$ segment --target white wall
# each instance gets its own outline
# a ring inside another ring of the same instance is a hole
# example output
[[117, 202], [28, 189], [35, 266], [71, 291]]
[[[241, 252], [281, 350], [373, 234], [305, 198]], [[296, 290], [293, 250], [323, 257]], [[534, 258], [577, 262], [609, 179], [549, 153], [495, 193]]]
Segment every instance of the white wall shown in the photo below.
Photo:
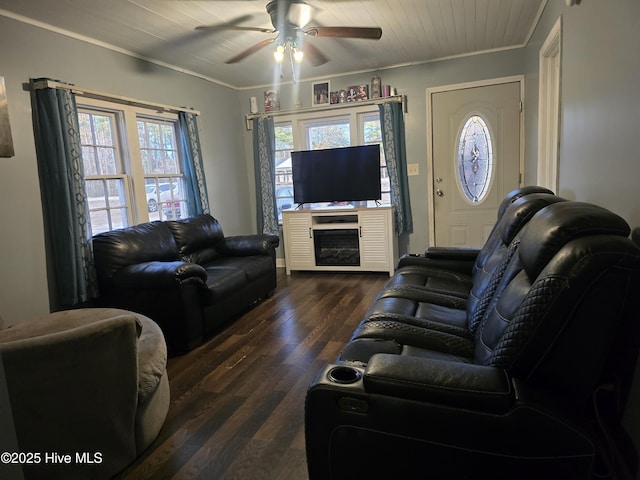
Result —
[[212, 213], [218, 218], [227, 234], [252, 233], [252, 224], [246, 212], [250, 210], [246, 179], [247, 175], [241, 136], [237, 133], [243, 125], [236, 91], [196, 78], [170, 70], [154, 67], [144, 73], [137, 61], [130, 57], [0, 16], [0, 73], [5, 79], [15, 151], [15, 157], [0, 159], [0, 223], [2, 227], [0, 242], [2, 265], [0, 272], [0, 313], [10, 323], [49, 311], [43, 232], [42, 212], [31, 115], [30, 93], [22, 86], [32, 77], [48, 77], [62, 80], [87, 88], [170, 105], [194, 107], [202, 113], [198, 120]]

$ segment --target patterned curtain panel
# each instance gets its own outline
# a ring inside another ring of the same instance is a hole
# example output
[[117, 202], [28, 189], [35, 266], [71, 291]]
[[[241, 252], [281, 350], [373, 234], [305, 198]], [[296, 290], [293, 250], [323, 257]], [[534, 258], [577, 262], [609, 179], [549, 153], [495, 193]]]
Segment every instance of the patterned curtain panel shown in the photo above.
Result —
[[203, 213], [210, 213], [200, 144], [196, 121], [196, 115], [186, 112], [179, 112], [179, 123], [184, 153], [184, 161], [183, 168], [185, 188], [185, 195], [187, 203], [187, 208], [189, 216], [193, 216]]
[[379, 105], [384, 152], [390, 181], [390, 188], [391, 204], [395, 206], [396, 220], [396, 230], [399, 235], [405, 233], [412, 233], [413, 229], [411, 208], [408, 183], [406, 153], [404, 120], [402, 104], [393, 102]]
[[274, 123], [272, 118], [254, 118], [253, 123], [254, 157], [257, 206], [257, 222], [258, 232], [265, 233], [278, 233], [278, 227], [275, 196], [275, 138]]
[[74, 95], [66, 89], [34, 88], [33, 95], [34, 134], [36, 143], [38, 169], [41, 188], [45, 233], [45, 242], [50, 268], [54, 270], [49, 273], [50, 308], [54, 311], [80, 305], [97, 296], [97, 286], [92, 254], [87, 236], [87, 225], [89, 221], [87, 197], [84, 189], [82, 160], [77, 109]]

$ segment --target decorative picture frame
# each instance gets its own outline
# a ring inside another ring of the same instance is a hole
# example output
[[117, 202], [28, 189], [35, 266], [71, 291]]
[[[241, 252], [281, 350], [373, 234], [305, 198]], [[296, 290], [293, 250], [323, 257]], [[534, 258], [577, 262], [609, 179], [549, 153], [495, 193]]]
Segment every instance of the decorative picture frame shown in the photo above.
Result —
[[0, 157], [11, 157], [15, 155], [9, 119], [8, 105], [4, 77], [0, 75]]
[[279, 91], [277, 90], [268, 90], [264, 92], [264, 106], [265, 112], [272, 111], [276, 111], [280, 110], [280, 106]]
[[369, 99], [369, 85], [365, 84], [355, 85], [348, 87], [347, 92], [347, 102], [355, 102], [364, 101]]
[[346, 101], [349, 102], [353, 102], [357, 101], [357, 94], [359, 89], [359, 85], [352, 85], [354, 86], [349, 86], [346, 91], [347, 92]]
[[330, 83], [328, 80], [322, 82], [312, 83], [312, 106], [322, 105], [330, 103]]
[[371, 99], [376, 99], [381, 97], [381, 80], [380, 76], [377, 76], [377, 75], [372, 78], [371, 83], [371, 88], [370, 95]]
[[365, 84], [363, 85], [359, 85], [358, 88], [356, 96], [356, 101], [361, 101], [368, 100], [369, 98], [369, 86]]

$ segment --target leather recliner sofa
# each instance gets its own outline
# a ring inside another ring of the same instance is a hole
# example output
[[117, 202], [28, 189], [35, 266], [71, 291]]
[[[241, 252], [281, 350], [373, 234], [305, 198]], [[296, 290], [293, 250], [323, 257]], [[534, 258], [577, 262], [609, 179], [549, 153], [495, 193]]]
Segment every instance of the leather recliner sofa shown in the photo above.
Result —
[[243, 312], [260, 299], [270, 296], [276, 287], [275, 250], [279, 243], [279, 236], [271, 234], [262, 234], [225, 237], [218, 221], [209, 214], [203, 214], [194, 217], [172, 221], [156, 221], [98, 234], [91, 239], [100, 294], [99, 305], [126, 309], [144, 314], [159, 324], [165, 336], [170, 354], [183, 353], [199, 345], [226, 322]]
[[617, 436], [640, 345], [639, 299], [640, 277], [640, 248], [629, 239], [630, 228], [622, 218], [596, 205], [563, 200], [550, 194], [534, 193], [510, 200], [494, 230], [496, 237], [464, 265], [456, 250], [437, 249], [436, 254], [402, 259], [397, 271], [377, 297], [338, 359], [318, 372], [307, 393], [305, 427], [309, 479], [388, 478], [520, 478], [601, 478], [613, 472], [614, 457], [604, 444]]

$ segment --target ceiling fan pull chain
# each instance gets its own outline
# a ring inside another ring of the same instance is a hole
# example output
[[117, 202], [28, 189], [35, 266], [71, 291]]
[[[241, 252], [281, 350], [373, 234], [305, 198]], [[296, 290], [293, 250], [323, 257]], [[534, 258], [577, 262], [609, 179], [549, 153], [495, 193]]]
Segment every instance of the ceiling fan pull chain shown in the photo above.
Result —
[[289, 54], [290, 62], [292, 73], [292, 79], [294, 84], [298, 82], [298, 80], [296, 77], [296, 72], [293, 53], [293, 48], [289, 48]]

